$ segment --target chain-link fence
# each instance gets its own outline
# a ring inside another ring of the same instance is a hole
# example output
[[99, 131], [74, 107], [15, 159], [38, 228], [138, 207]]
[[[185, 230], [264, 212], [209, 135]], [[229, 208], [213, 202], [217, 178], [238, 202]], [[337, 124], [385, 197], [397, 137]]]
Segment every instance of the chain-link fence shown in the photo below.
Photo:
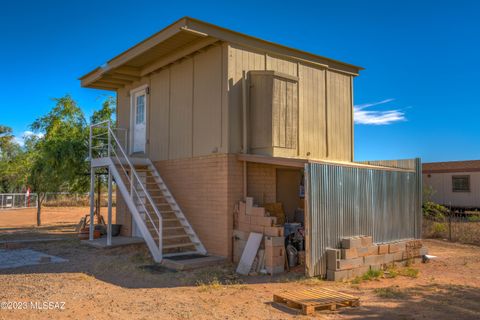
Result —
[[18, 209], [27, 208], [35, 208], [37, 205], [37, 194], [33, 193], [2, 193], [0, 196], [0, 210]]
[[480, 245], [480, 211], [467, 211], [461, 212], [449, 210], [445, 212], [428, 215], [424, 215], [423, 222], [423, 238], [436, 238], [447, 239], [450, 241]]
[[[66, 193], [46, 193], [45, 198], [43, 205], [47, 207], [74, 207], [89, 206], [89, 193]], [[108, 206], [108, 194], [103, 192], [100, 196], [100, 206]], [[116, 192], [112, 192], [112, 205], [115, 206], [116, 202]], [[95, 201], [97, 201], [97, 194], [95, 194]]]

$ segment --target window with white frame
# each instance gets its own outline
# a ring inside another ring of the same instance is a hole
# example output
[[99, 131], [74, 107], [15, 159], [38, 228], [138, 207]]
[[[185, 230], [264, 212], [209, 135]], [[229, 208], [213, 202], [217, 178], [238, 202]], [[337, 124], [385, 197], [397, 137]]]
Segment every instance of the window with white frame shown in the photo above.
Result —
[[145, 121], [145, 96], [143, 93], [142, 95], [138, 95], [136, 98], [136, 124], [143, 124]]

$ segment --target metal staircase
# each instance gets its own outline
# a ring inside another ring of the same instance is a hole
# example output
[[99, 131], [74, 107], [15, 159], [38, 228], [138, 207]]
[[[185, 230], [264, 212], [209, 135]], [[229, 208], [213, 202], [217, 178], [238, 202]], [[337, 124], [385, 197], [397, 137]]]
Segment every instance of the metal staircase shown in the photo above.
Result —
[[106, 167], [110, 171], [123, 198], [155, 261], [160, 263], [163, 258], [176, 255], [197, 254], [206, 254], [206, 250], [185, 216], [182, 210], [153, 164], [150, 159], [141, 157], [128, 156], [127, 129], [113, 128], [108, 121], [95, 124], [90, 126], [90, 158], [92, 167]]

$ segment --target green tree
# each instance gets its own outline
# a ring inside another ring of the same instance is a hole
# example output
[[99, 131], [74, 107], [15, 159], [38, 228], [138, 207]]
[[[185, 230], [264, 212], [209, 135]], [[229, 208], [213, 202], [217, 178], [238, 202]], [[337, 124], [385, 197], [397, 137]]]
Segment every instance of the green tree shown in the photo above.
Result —
[[31, 162], [28, 179], [29, 184], [38, 195], [37, 218], [37, 225], [41, 226], [41, 210], [46, 192], [57, 192], [61, 191], [76, 192], [85, 192], [88, 187], [88, 164], [86, 160], [88, 155], [88, 145], [87, 141], [88, 132], [84, 114], [69, 94], [61, 98], [53, 99], [56, 103], [52, 110], [46, 115], [37, 119], [31, 126], [33, 131], [43, 133], [43, 136], [29, 146], [29, 158]]
[[102, 108], [94, 112], [90, 120], [91, 123], [93, 124], [108, 120], [112, 121], [112, 125], [113, 123], [113, 117], [115, 113], [116, 102], [113, 96], [107, 96], [103, 102], [102, 104]]
[[0, 125], [0, 192], [15, 192], [20, 191], [25, 188], [25, 179], [21, 179], [24, 177], [19, 177], [18, 169], [23, 169], [20, 165], [19, 160], [24, 157], [24, 153], [21, 147], [14, 139], [11, 128]]
[[0, 125], [0, 151], [2, 151], [3, 153], [4, 148], [10, 144], [13, 139], [12, 130], [11, 128], [3, 125]]

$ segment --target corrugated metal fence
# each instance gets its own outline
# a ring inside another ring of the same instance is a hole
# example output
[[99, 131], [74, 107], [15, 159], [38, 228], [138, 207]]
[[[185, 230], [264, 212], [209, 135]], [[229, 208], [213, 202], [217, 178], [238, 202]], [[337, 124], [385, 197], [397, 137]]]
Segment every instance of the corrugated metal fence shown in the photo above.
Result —
[[341, 237], [361, 235], [372, 235], [375, 243], [389, 242], [396, 240], [416, 238], [421, 238], [421, 166], [420, 159], [412, 160], [380, 161], [346, 164], [319, 163], [311, 162], [305, 165], [307, 207], [306, 212], [306, 260], [307, 274], [311, 276], [324, 276], [326, 272], [326, 248], [339, 248]]

